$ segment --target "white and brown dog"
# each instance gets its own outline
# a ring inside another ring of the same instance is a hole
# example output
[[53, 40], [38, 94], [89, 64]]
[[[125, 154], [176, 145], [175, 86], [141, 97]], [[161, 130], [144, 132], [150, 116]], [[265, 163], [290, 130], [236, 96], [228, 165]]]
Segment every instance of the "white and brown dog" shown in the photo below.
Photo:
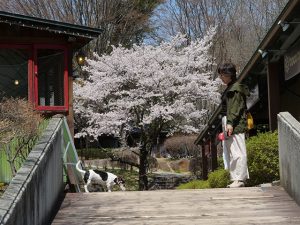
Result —
[[124, 186], [125, 182], [122, 178], [118, 177], [112, 173], [98, 170], [91, 170], [86, 171], [79, 168], [81, 161], [79, 160], [76, 165], [76, 169], [83, 175], [83, 179], [85, 183], [84, 188], [86, 193], [90, 191], [88, 190], [91, 185], [96, 185], [94, 184], [100, 185], [106, 188], [108, 192], [111, 192], [111, 188], [116, 184], [120, 187], [122, 191], [125, 191], [126, 190]]

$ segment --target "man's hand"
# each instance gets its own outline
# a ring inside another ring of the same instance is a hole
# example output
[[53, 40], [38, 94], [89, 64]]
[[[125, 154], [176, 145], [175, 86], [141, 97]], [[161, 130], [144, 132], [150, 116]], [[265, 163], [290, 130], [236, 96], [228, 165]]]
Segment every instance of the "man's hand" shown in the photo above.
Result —
[[228, 136], [231, 136], [233, 132], [233, 128], [232, 125], [228, 124], [227, 123], [226, 129], [226, 133], [227, 131]]

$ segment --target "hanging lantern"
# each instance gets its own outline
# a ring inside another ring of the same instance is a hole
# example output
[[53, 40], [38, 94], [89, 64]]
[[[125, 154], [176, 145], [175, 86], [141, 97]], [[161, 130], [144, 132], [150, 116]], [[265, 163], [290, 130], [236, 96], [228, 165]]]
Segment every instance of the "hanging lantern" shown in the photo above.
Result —
[[76, 54], [76, 59], [79, 66], [80, 66], [84, 65], [85, 61], [85, 56], [81, 50], [80, 52], [78, 52], [77, 56]]

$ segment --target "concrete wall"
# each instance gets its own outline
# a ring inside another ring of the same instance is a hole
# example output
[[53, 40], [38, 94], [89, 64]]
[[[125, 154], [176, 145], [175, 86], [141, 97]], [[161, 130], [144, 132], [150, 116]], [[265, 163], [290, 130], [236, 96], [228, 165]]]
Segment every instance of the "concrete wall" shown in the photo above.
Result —
[[300, 205], [300, 124], [290, 113], [286, 112], [281, 112], [278, 116], [278, 121], [279, 143], [279, 150], [280, 172], [280, 176], [281, 184], [294, 200]]
[[38, 143], [30, 153], [24, 164], [13, 179], [0, 200], [0, 224], [13, 225], [44, 225], [48, 224], [59, 201], [64, 189], [63, 176], [63, 164], [61, 154], [62, 141], [61, 128], [62, 118], [52, 118], [44, 133]]

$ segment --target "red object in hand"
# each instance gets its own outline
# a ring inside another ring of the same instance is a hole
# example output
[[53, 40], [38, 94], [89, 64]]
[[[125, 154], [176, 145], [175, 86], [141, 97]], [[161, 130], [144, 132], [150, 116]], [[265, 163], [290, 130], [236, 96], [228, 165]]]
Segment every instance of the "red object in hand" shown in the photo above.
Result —
[[221, 141], [225, 140], [225, 137], [223, 132], [218, 134], [218, 139]]

